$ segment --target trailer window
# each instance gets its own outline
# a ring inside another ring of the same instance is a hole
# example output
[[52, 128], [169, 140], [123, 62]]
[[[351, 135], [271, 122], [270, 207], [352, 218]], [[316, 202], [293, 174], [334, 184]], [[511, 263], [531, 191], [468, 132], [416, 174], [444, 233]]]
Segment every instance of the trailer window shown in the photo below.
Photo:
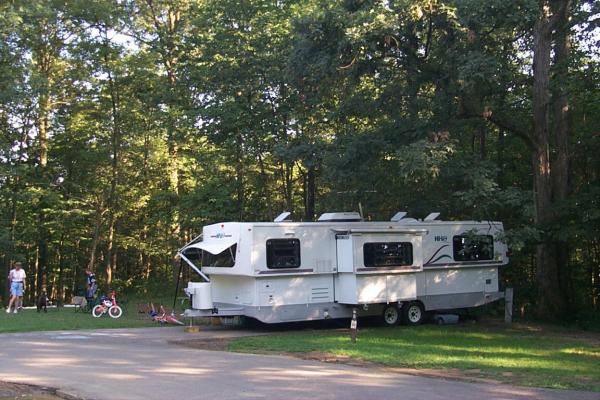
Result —
[[299, 268], [301, 263], [300, 254], [300, 239], [270, 239], [266, 241], [267, 259], [267, 268], [271, 269], [288, 268]]
[[413, 261], [413, 250], [411, 242], [378, 242], [374, 243], [366, 243], [363, 245], [364, 267], [379, 267], [402, 266], [412, 265]]
[[459, 235], [453, 237], [453, 253], [455, 261], [471, 261], [492, 260], [494, 255], [493, 236], [489, 235]]
[[222, 252], [216, 255], [210, 253], [210, 252], [202, 250], [201, 260], [202, 258], [201, 267], [217, 267], [230, 268], [234, 266], [235, 262], [235, 256], [237, 248], [237, 244], [236, 243]]

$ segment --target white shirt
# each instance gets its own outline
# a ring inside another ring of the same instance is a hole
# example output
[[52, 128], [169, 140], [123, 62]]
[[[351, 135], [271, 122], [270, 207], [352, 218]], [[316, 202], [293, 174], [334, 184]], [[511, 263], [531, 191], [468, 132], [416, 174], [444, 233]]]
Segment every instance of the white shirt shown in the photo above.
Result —
[[13, 282], [23, 282], [26, 277], [26, 273], [25, 273], [24, 269], [21, 268], [20, 270], [12, 269], [9, 273], [9, 279]]

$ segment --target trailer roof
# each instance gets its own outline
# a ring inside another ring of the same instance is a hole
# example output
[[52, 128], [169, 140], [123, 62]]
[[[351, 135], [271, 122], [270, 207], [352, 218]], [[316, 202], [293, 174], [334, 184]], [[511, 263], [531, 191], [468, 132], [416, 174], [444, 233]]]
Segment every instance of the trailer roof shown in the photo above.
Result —
[[337, 222], [333, 221], [315, 222], [293, 222], [289, 221], [277, 222], [243, 222], [231, 221], [215, 223], [207, 226], [230, 224], [235, 224], [248, 225], [258, 227], [318, 227], [341, 228], [355, 228], [368, 227], [379, 228], [388, 227], [391, 229], [405, 227], [419, 227], [453, 225], [483, 225], [493, 227], [503, 227], [502, 222], [496, 221], [441, 221], [437, 220], [431, 221], [412, 220], [401, 220], [396, 222], [390, 221], [371, 221], [349, 222]]

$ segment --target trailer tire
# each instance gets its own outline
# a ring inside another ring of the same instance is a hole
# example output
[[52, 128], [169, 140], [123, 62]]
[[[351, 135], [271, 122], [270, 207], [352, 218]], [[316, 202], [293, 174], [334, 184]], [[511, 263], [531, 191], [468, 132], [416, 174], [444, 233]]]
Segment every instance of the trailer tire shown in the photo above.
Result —
[[419, 325], [424, 321], [425, 317], [425, 311], [423, 305], [417, 301], [413, 301], [403, 306], [402, 311], [403, 309], [404, 320], [406, 324], [411, 325]]
[[387, 326], [394, 326], [398, 324], [401, 318], [400, 312], [396, 304], [389, 304], [384, 307], [382, 315], [382, 319], [383, 323]]

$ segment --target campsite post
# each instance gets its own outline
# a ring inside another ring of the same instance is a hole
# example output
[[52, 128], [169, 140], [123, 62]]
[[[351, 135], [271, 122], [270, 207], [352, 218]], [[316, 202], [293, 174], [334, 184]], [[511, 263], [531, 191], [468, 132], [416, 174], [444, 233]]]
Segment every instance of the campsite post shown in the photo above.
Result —
[[513, 310], [513, 288], [506, 288], [505, 291], [505, 323], [510, 323], [512, 322]]
[[356, 308], [353, 308], [353, 312], [351, 322], [350, 328], [351, 332], [351, 339], [354, 344], [356, 342], [357, 330], [357, 317]]

